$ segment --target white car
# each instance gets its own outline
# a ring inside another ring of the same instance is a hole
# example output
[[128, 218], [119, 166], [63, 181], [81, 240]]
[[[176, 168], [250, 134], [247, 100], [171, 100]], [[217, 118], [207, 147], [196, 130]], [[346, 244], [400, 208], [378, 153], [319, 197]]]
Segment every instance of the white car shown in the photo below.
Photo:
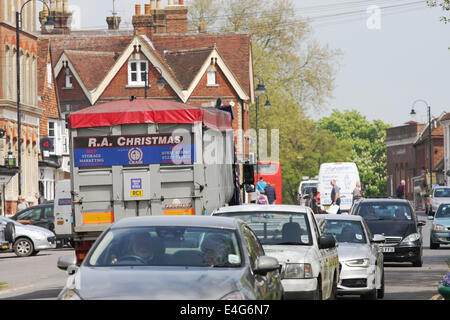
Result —
[[13, 237], [14, 240], [0, 249], [8, 249], [12, 248], [17, 256], [23, 257], [37, 254], [41, 250], [53, 249], [56, 248], [56, 238], [54, 233], [47, 229], [41, 227], [29, 225], [24, 225], [8, 218], [0, 216], [0, 230], [5, 230], [8, 223], [13, 223], [15, 231]]
[[339, 262], [335, 239], [329, 235], [321, 235], [317, 222], [311, 209], [307, 207], [287, 205], [259, 205], [251, 204], [246, 205], [223, 207], [214, 211], [212, 215], [226, 216], [240, 219], [247, 223], [257, 236], [267, 255], [275, 257], [280, 262], [282, 270], [282, 282], [285, 299], [308, 299], [312, 300], [335, 299], [339, 277]]
[[384, 261], [383, 254], [377, 244], [385, 241], [384, 236], [376, 234], [373, 237], [364, 219], [360, 216], [328, 214], [321, 214], [316, 216], [319, 222], [320, 231], [324, 234], [329, 234], [333, 235], [338, 243], [338, 249], [339, 261], [341, 266], [340, 281], [338, 285], [338, 295], [361, 295], [361, 298], [374, 300], [375, 299], [384, 297]]
[[441, 203], [450, 203], [450, 187], [435, 187], [430, 198], [431, 212], [427, 214], [430, 215], [434, 215], [436, 212], [438, 208]]

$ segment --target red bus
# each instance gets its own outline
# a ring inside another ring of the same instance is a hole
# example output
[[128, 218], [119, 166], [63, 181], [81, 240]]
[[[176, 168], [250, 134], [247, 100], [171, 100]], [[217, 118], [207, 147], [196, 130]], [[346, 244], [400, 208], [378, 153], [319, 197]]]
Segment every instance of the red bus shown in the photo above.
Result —
[[[255, 189], [260, 177], [263, 177], [263, 181], [273, 184], [276, 192], [276, 199], [275, 204], [282, 204], [282, 184], [281, 167], [280, 162], [276, 161], [258, 161], [258, 170], [254, 164], [255, 182]], [[256, 172], [259, 170], [259, 174]]]

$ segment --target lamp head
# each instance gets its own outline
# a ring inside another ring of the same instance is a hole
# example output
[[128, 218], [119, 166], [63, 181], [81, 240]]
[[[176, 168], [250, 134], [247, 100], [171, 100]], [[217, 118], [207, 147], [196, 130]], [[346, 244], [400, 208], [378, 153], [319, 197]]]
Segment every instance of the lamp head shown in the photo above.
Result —
[[50, 33], [54, 30], [55, 26], [55, 22], [52, 16], [48, 15], [46, 21], [44, 25], [46, 32]]
[[410, 114], [411, 115], [416, 115], [416, 113], [414, 109], [415, 108], [412, 108]]
[[264, 104], [266, 105], [264, 105], [267, 110], [270, 109], [271, 105], [269, 99], [267, 99], [266, 103]]
[[255, 91], [256, 96], [260, 96], [266, 92], [266, 88], [265, 88], [264, 84], [259, 83]]
[[157, 81], [156, 83], [158, 88], [160, 91], [164, 88], [167, 83], [165, 79], [161, 76], [160, 76]]

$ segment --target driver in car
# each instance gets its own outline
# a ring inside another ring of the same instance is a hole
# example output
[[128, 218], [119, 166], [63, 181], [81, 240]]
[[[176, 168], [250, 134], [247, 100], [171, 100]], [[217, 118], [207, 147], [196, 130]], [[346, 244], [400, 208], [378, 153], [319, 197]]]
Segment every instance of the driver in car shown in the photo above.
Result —
[[137, 262], [141, 264], [150, 264], [154, 257], [154, 250], [152, 246], [152, 238], [147, 232], [141, 232], [131, 235], [129, 244], [128, 249], [126, 254], [113, 260], [112, 264], [128, 261]]

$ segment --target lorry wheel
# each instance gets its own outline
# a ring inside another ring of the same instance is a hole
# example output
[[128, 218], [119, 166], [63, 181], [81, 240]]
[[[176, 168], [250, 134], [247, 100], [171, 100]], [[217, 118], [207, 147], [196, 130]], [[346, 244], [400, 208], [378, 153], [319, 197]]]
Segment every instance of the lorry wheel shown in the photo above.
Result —
[[33, 252], [34, 250], [34, 246], [31, 240], [30, 240], [26, 238], [19, 238], [14, 244], [14, 251], [17, 256], [22, 257], [30, 256]]
[[12, 222], [8, 222], [6, 225], [5, 232], [5, 239], [7, 242], [14, 243], [15, 238], [16, 234], [15, 231], [15, 227], [13, 223]]

